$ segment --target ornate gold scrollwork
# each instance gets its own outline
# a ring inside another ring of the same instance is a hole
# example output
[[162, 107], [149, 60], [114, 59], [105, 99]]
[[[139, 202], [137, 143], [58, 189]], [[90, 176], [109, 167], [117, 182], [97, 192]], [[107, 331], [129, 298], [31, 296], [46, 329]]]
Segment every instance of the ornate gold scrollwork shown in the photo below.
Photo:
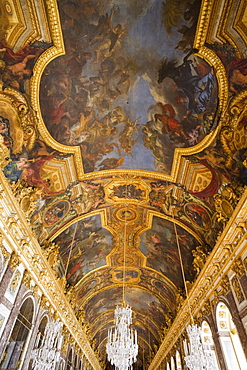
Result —
[[202, 314], [203, 316], [207, 316], [212, 312], [211, 308], [211, 304], [209, 300], [207, 300], [204, 304], [202, 310]]
[[8, 252], [5, 248], [3, 244], [3, 236], [0, 232], [0, 250], [3, 256], [5, 261], [8, 259], [9, 259], [10, 255], [11, 255], [10, 252]]
[[48, 303], [49, 305], [49, 300], [47, 299], [45, 295], [42, 295], [41, 299], [40, 300], [40, 306], [45, 310], [49, 310], [49, 306]]
[[31, 215], [37, 208], [37, 204], [36, 202], [38, 198], [38, 195], [41, 194], [41, 190], [37, 188], [28, 185], [26, 181], [27, 180], [19, 180], [19, 181], [11, 183], [11, 187], [14, 194], [21, 207], [21, 208], [25, 214], [28, 222], [29, 220]]
[[84, 322], [85, 317], [85, 313], [84, 309], [79, 309], [76, 313], [76, 317], [80, 324], [83, 324]]
[[48, 261], [48, 262], [56, 274], [56, 266], [58, 265], [59, 261], [59, 256], [58, 258], [59, 250], [59, 246], [53, 242], [49, 240], [45, 240], [42, 246], [41, 247], [44, 254]]
[[218, 301], [218, 296], [219, 294], [217, 290], [215, 290], [213, 295], [213, 299], [211, 301], [212, 306], [215, 307], [217, 305]]
[[5, 146], [4, 141], [4, 139], [2, 135], [0, 135], [0, 169], [2, 169], [7, 165], [10, 160], [10, 153], [9, 149]]
[[240, 184], [236, 183], [231, 183], [233, 184], [228, 184], [223, 187], [221, 193], [222, 194], [215, 194], [214, 196], [215, 204], [217, 215], [218, 222], [222, 221], [225, 222], [229, 220], [229, 219], [232, 215], [233, 211], [237, 204], [243, 193], [244, 189]]
[[236, 296], [238, 303], [240, 303], [245, 300], [243, 293], [237, 276], [235, 275], [231, 280], [231, 284]]
[[14, 270], [16, 269], [16, 268], [20, 263], [20, 257], [15, 253], [17, 252], [13, 252], [11, 255], [9, 263], [10, 268]]
[[236, 273], [237, 277], [241, 277], [245, 272], [244, 266], [241, 257], [237, 257], [234, 261], [234, 262], [231, 267], [234, 272]]
[[220, 140], [223, 148], [227, 156], [225, 164], [228, 169], [231, 169], [234, 163], [233, 155], [236, 151], [237, 150], [234, 144], [233, 136], [234, 132], [233, 129], [227, 126], [224, 126], [221, 131], [220, 134]]
[[221, 289], [219, 293], [221, 295], [225, 296], [228, 291], [230, 291], [231, 287], [230, 289], [230, 284], [229, 279], [227, 275], [224, 275], [222, 278], [220, 283]]
[[66, 297], [71, 306], [74, 308], [76, 303], [76, 291], [75, 287], [67, 285], [65, 288], [65, 291]]
[[199, 245], [201, 246], [197, 246], [195, 250], [192, 251], [192, 256], [193, 254], [194, 259], [192, 263], [193, 267], [196, 272], [197, 277], [205, 264], [208, 256], [210, 252], [207, 247], [208, 246], [203, 246]]
[[30, 289], [31, 279], [31, 275], [29, 271], [27, 270], [25, 270], [23, 275], [22, 282], [27, 288], [28, 289]]

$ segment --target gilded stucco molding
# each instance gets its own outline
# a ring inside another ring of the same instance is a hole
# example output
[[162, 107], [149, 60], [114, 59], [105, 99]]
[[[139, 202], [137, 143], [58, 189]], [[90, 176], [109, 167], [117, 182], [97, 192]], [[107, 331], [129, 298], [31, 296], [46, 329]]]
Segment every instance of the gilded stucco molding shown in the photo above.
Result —
[[208, 29], [209, 21], [210, 17], [213, 7], [214, 1], [212, 0], [205, 0], [202, 2], [200, 14], [198, 18], [199, 19], [197, 27], [197, 29], [195, 37], [194, 46], [196, 49], [200, 49], [200, 47], [204, 45], [205, 42]]
[[[234, 48], [234, 49], [238, 50], [238, 56], [240, 56], [241, 52], [238, 47], [238, 46], [233, 37], [230, 33], [227, 28], [227, 24], [230, 18], [233, 2], [235, 0], [228, 0], [223, 2], [224, 6], [222, 11], [221, 12], [221, 16], [218, 29], [217, 30], [217, 38], [223, 42], [229, 42]], [[221, 2], [219, 2], [219, 5], [221, 5]]]
[[[14, 47], [16, 43], [20, 36], [26, 28], [26, 24], [22, 8], [20, 1], [16, 0], [11, 1], [13, 2], [8, 2], [6, 1], [1, 4], [5, 9], [1, 9], [1, 13], [6, 15], [7, 19], [8, 25], [6, 25], [5, 36], [6, 40], [10, 46]], [[14, 12], [18, 21], [16, 23], [12, 23], [10, 18], [13, 13]], [[1, 22], [5, 21], [1, 18]]]
[[[241, 225], [246, 225], [247, 215], [247, 188], [244, 193], [235, 209], [233, 214], [222, 233], [218, 238], [215, 246], [205, 265], [189, 293], [189, 299], [188, 297], [183, 304], [181, 309], [166, 336], [148, 370], [156, 370], [164, 359], [170, 352], [183, 331], [185, 326], [190, 323], [190, 310], [191, 309], [193, 317], [196, 317], [204, 307], [206, 301], [216, 294], [216, 301], [230, 290], [230, 284], [228, 274], [231, 270], [234, 262], [237, 257], [245, 252], [246, 228]], [[188, 299], [190, 304], [190, 309], [188, 305]]]
[[3, 236], [1, 232], [0, 234], [0, 251], [5, 261], [9, 259], [11, 255], [11, 253], [7, 251], [3, 244]]
[[229, 106], [229, 112], [230, 124], [233, 129], [235, 129], [239, 121], [246, 115], [247, 109], [246, 100], [247, 102], [247, 91], [245, 90], [244, 90], [231, 99]]
[[227, 108], [228, 96], [228, 82], [225, 68], [219, 57], [210, 49], [204, 46], [202, 46], [199, 50], [197, 55], [202, 58], [206, 60], [210, 65], [214, 67], [214, 72], [216, 76], [218, 82], [218, 86], [219, 92], [218, 90], [219, 105], [218, 109], [223, 116], [222, 118], [224, 118], [224, 114]]
[[0, 189], [4, 196], [0, 197], [0, 208], [5, 209], [0, 214], [0, 222], [2, 235], [13, 251], [12, 257], [13, 263], [10, 264], [12, 268], [16, 268], [20, 262], [23, 264], [25, 269], [29, 271], [31, 278], [37, 287], [38, 295], [42, 294], [49, 303], [50, 309], [56, 311], [59, 315], [62, 322], [66, 325], [71, 336], [78, 344], [86, 357], [94, 369], [100, 370], [101, 368], [88, 341], [84, 331], [75, 316], [73, 309], [69, 306], [62, 290], [56, 280], [53, 271], [46, 258], [42, 253], [41, 249], [27, 222], [24, 214], [20, 209], [3, 174], [0, 172]]
[[73, 154], [77, 171], [78, 179], [81, 180], [84, 174], [82, 161], [81, 156], [80, 147], [71, 147], [60, 144], [54, 140], [48, 131], [43, 121], [39, 101], [40, 83], [42, 75], [46, 66], [54, 59], [59, 56], [64, 54], [65, 51], [62, 32], [59, 15], [58, 8], [56, 0], [45, 0], [48, 20], [53, 46], [46, 50], [42, 54], [38, 59], [35, 65], [33, 70], [33, 74], [30, 80], [30, 97], [31, 105], [37, 115], [38, 125], [38, 129], [42, 137], [46, 143], [56, 150], [64, 153]]
[[245, 270], [242, 259], [240, 258], [242, 257], [237, 257], [234, 261], [232, 266], [232, 270], [236, 273], [237, 277], [241, 277], [245, 272]]
[[234, 23], [234, 27], [242, 38], [245, 44], [247, 44], [247, 28], [246, 17], [246, 13], [247, 1], [245, 0], [243, 1], [241, 1], [236, 17]]

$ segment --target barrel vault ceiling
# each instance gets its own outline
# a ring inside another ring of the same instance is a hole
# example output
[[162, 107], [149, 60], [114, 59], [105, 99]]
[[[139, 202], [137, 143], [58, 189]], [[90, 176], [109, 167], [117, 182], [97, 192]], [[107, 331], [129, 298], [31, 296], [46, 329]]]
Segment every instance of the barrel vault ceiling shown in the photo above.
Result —
[[114, 327], [114, 308], [123, 302], [123, 285], [125, 288], [125, 300], [133, 309], [133, 326], [138, 332], [139, 351], [137, 366], [147, 368], [163, 340], [175, 317], [185, 296], [181, 267], [182, 261], [188, 288], [192, 286], [223, 228], [233, 212], [241, 187], [246, 184], [245, 150], [247, 141], [244, 103], [247, 79], [245, 1], [131, 0], [58, 0], [25, 0], [21, 1], [7, 0], [0, 4], [0, 122], [1, 148], [8, 148], [8, 157], [2, 168], [15, 193], [28, 186], [29, 196], [21, 196], [21, 206], [28, 216], [34, 233], [54, 269], [54, 273], [87, 334], [89, 342], [102, 363], [107, 362], [105, 350], [108, 329]]

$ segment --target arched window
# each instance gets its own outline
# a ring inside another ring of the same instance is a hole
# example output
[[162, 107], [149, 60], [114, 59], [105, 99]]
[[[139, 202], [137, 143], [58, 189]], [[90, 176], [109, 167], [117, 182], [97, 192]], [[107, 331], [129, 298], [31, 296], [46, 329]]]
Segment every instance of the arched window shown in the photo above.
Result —
[[171, 370], [176, 370], [174, 358], [172, 356], [171, 359]]
[[176, 366], [177, 370], [181, 370], [182, 369], [181, 356], [178, 350], [176, 352]]
[[73, 352], [71, 348], [68, 356], [67, 365], [67, 370], [72, 370], [74, 369], [73, 364]]
[[24, 302], [21, 307], [14, 326], [12, 332], [10, 336], [9, 343], [5, 351], [0, 367], [2, 369], [10, 369], [8, 370], [19, 368], [22, 359], [22, 355], [25, 350], [25, 346], [28, 342], [30, 330], [31, 330], [33, 315], [34, 308], [32, 299], [28, 297]]
[[219, 370], [218, 362], [214, 344], [212, 336], [212, 333], [209, 324], [208, 325], [207, 321], [203, 321], [202, 324], [202, 343], [205, 350], [211, 354], [214, 360], [214, 366], [215, 370]]
[[170, 370], [170, 366], [168, 362], [167, 365], [167, 370]]
[[235, 326], [233, 322], [232, 317], [229, 310], [226, 305], [222, 302], [220, 302], [217, 307], [216, 316], [217, 314], [217, 323], [220, 341], [222, 349], [227, 365], [230, 370], [243, 370], [247, 369], [247, 364], [246, 360], [240, 340]]

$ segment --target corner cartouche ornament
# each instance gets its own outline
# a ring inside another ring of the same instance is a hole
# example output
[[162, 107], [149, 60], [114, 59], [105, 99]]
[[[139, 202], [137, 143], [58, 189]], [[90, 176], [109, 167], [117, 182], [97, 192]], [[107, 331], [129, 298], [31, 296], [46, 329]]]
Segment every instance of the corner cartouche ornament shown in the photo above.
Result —
[[23, 179], [21, 180], [16, 181], [18, 182], [13, 182], [11, 183], [11, 187], [16, 199], [20, 205], [21, 208], [25, 214], [28, 222], [30, 222], [30, 217], [32, 214], [37, 208], [37, 203], [38, 197], [41, 193], [41, 189], [36, 188], [28, 185], [27, 181]]

